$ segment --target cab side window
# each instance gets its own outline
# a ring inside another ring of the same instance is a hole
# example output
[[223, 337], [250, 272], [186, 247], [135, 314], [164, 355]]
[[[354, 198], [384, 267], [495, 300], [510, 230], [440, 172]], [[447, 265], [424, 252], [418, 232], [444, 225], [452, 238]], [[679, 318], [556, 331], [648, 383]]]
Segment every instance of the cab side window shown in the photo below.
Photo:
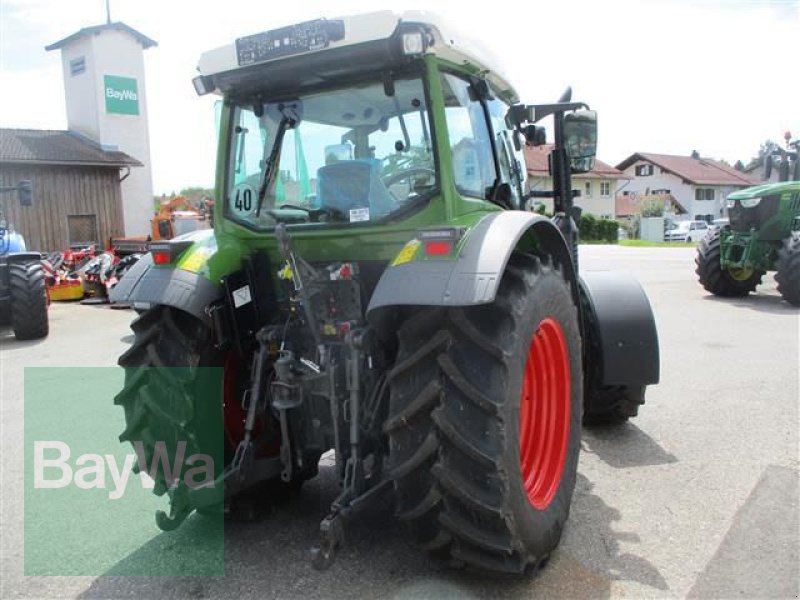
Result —
[[515, 208], [519, 208], [521, 204], [526, 173], [524, 169], [524, 158], [521, 148], [518, 152], [513, 143], [513, 136], [517, 134], [507, 128], [505, 118], [510, 106], [497, 99], [488, 100], [488, 105], [500, 169], [500, 183], [508, 183], [511, 189], [511, 203]]
[[473, 95], [469, 82], [449, 73], [442, 73], [442, 84], [445, 101], [445, 113], [454, 169], [455, 186], [461, 195], [484, 199], [497, 177], [492, 153], [491, 135], [481, 103]]

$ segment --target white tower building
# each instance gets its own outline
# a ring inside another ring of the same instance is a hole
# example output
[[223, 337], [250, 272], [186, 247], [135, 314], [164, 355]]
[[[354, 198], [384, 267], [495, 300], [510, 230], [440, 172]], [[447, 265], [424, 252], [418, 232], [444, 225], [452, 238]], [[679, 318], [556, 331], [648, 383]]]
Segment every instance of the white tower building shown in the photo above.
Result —
[[147, 235], [150, 231], [150, 221], [154, 211], [143, 53], [145, 49], [156, 46], [156, 42], [121, 22], [109, 22], [102, 25], [85, 28], [46, 47], [47, 51], [61, 49], [68, 124], [70, 132], [83, 136], [106, 150], [119, 150], [137, 159], [145, 166], [131, 169], [121, 184], [125, 231], [126, 235]]

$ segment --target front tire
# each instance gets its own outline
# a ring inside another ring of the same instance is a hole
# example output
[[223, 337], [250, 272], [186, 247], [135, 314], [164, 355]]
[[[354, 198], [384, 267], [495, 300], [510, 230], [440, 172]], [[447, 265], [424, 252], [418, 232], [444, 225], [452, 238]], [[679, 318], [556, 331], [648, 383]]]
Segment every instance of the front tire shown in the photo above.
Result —
[[391, 373], [390, 415], [384, 427], [390, 439], [389, 477], [396, 483], [398, 517], [409, 524], [417, 542], [436, 556], [493, 573], [520, 573], [543, 566], [558, 543], [568, 514], [575, 483], [581, 434], [582, 392], [581, 346], [577, 312], [568, 285], [559, 269], [534, 257], [514, 253], [492, 304], [459, 308], [422, 308], [400, 327], [398, 359]]
[[43, 338], [49, 334], [49, 325], [47, 307], [47, 293], [43, 268], [40, 262], [27, 262], [25, 263], [12, 263], [8, 266], [9, 270], [10, 315], [12, 328], [17, 340], [30, 340]]
[[775, 279], [777, 283], [777, 289], [785, 301], [795, 306], [800, 306], [800, 233], [792, 231], [791, 236], [784, 240], [782, 248], [778, 251], [776, 263], [776, 270]]
[[762, 280], [763, 271], [751, 270], [747, 272], [735, 274], [721, 267], [721, 231], [713, 231], [706, 235], [700, 243], [695, 260], [698, 279], [703, 288], [715, 295], [725, 297], [742, 297], [755, 290]]

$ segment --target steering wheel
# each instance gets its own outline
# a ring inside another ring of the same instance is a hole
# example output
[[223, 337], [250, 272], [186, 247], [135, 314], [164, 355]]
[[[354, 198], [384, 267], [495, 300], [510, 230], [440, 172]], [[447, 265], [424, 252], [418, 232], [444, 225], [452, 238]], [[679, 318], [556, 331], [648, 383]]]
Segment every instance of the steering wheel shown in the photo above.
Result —
[[433, 169], [426, 167], [414, 167], [388, 176], [382, 179], [383, 183], [389, 191], [392, 196], [400, 203], [401, 199], [396, 197], [390, 188], [397, 183], [406, 180], [410, 183], [412, 179], [418, 178], [423, 176], [427, 178], [431, 178], [435, 177], [435, 172]]
[[387, 188], [403, 180], [423, 176], [431, 177], [435, 176], [435, 172], [433, 169], [425, 167], [414, 167], [388, 176], [382, 180], [384, 184]]

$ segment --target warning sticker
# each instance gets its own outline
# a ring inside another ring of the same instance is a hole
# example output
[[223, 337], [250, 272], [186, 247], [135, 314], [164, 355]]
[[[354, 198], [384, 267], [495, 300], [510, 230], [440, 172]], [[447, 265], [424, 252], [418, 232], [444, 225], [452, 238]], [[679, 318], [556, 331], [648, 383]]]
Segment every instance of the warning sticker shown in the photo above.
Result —
[[368, 207], [349, 209], [350, 222], [361, 222], [370, 220], [370, 215]]
[[233, 291], [233, 300], [235, 308], [238, 308], [247, 304], [251, 302], [251, 294], [249, 286], [245, 285], [245, 286]]
[[417, 250], [422, 242], [415, 239], [408, 242], [398, 254], [393, 261], [391, 266], [398, 266], [412, 261]]

